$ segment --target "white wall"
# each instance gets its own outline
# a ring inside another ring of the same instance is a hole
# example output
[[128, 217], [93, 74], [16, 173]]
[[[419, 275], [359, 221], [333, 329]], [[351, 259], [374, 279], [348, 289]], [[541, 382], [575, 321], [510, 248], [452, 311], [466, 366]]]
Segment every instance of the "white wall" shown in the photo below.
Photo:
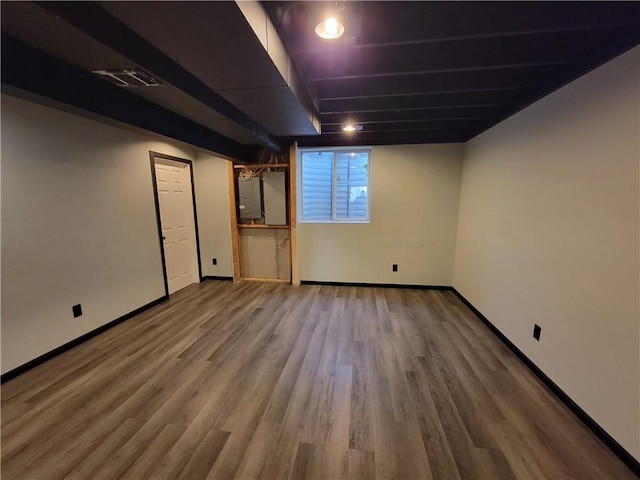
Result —
[[[640, 126], [639, 51], [637, 47], [545, 98], [465, 145], [458, 233], [453, 286], [481, 312], [631, 454], [640, 459], [640, 383], [639, 184]], [[543, 327], [540, 343], [532, 338], [534, 322]]]
[[[2, 247], [2, 373], [7, 372], [65, 343], [163, 296], [164, 286], [149, 155], [153, 151], [193, 160], [194, 152], [151, 137], [114, 127], [8, 96], [2, 95]], [[227, 200], [226, 161], [202, 154], [203, 162], [195, 170], [197, 200], [204, 213], [201, 223], [200, 242], [209, 256], [214, 250], [226, 276], [231, 254], [221, 238], [226, 235], [210, 227], [219, 220], [218, 202]], [[73, 319], [72, 305], [82, 304], [83, 316]], [[228, 225], [228, 208], [220, 225]], [[224, 169], [222, 180], [217, 175]]]
[[[230, 212], [227, 165], [230, 161], [225, 160], [212, 154], [197, 152], [194, 170], [194, 176], [195, 184], [202, 271], [202, 276], [233, 277], [231, 235]], [[217, 258], [217, 265], [213, 266], [212, 259]]]
[[[451, 285], [460, 186], [462, 145], [456, 144], [435, 145], [373, 146], [371, 158], [370, 224], [330, 224], [298, 223], [298, 248], [300, 280], [305, 281], [323, 281], [433, 285]], [[391, 272], [393, 263], [398, 264], [398, 273]]]

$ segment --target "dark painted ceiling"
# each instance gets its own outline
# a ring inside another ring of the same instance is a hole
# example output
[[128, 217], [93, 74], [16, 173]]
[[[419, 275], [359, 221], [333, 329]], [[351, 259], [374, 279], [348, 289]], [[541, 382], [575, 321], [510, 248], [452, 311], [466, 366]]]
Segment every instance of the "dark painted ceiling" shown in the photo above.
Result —
[[[323, 135], [299, 140], [308, 145], [461, 142], [468, 140], [556, 89], [640, 42], [640, 3], [636, 2], [340, 2], [304, 2], [268, 1], [264, 5], [307, 85], [320, 114]], [[344, 36], [334, 40], [323, 40], [314, 34], [314, 27], [331, 10], [345, 26]], [[348, 137], [341, 130], [341, 125], [350, 120], [361, 123], [364, 130]]]
[[[2, 91], [36, 96], [240, 159], [255, 159], [268, 150], [282, 150], [295, 139], [303, 146], [462, 142], [471, 138], [570, 81], [640, 43], [640, 2], [261, 2], [2, 2]], [[162, 82], [160, 87], [127, 89], [115, 86], [92, 74], [92, 69], [143, 69]], [[338, 40], [321, 40], [313, 31], [328, 10], [333, 10], [345, 25], [345, 34]], [[362, 124], [363, 131], [348, 135], [340, 129], [348, 120]]]
[[[2, 1], [2, 90], [20, 95], [24, 92], [87, 112], [145, 129], [235, 158], [250, 160], [263, 155], [265, 149], [281, 151], [285, 146], [275, 138], [303, 134], [317, 134], [319, 129], [315, 108], [284, 48], [274, 32], [267, 32], [267, 18], [259, 3], [245, 4], [245, 9], [234, 2], [12, 2]], [[143, 70], [159, 80], [162, 85], [151, 87], [122, 88], [91, 73], [96, 70], [120, 70], [124, 69]]]

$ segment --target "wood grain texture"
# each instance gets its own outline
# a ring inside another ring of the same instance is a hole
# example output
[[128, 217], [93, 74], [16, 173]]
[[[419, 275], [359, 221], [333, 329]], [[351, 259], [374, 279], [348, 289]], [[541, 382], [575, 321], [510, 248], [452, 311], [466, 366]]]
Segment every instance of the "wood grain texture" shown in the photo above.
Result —
[[233, 277], [234, 282], [240, 281], [240, 254], [239, 237], [237, 217], [237, 204], [235, 192], [235, 188], [236, 178], [232, 161], [227, 160], [227, 177], [229, 192], [230, 223], [231, 229], [232, 251]]
[[296, 197], [297, 193], [297, 142], [290, 146], [288, 153], [289, 169], [288, 176], [289, 180], [288, 191], [289, 196], [288, 201], [289, 217], [290, 239], [291, 277], [291, 285], [300, 285], [297, 245], [297, 201]]
[[307, 285], [295, 286], [272, 283], [210, 281], [185, 288], [165, 302], [2, 385], [2, 479], [106, 479], [418, 479], [630, 479], [635, 477], [450, 291]]

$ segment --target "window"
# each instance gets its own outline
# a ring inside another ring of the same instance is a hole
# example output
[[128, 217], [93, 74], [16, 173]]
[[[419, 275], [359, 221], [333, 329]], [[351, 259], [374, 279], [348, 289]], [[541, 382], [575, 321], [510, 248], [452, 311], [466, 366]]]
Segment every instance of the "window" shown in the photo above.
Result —
[[338, 222], [365, 223], [369, 222], [369, 197], [370, 149], [340, 149], [338, 150], [301, 150], [300, 156], [301, 160], [301, 222]]

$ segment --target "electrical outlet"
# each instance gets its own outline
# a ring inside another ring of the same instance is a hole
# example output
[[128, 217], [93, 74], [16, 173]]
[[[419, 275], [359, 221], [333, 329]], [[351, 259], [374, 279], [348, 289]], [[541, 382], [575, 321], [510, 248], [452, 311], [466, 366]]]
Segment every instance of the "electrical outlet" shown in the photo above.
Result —
[[74, 318], [76, 318], [82, 315], [82, 309], [81, 304], [77, 304], [72, 307], [73, 314]]
[[213, 258], [212, 260], [212, 264], [215, 265], [217, 265], [217, 258]]
[[538, 341], [540, 341], [541, 329], [540, 325], [534, 324], [533, 337]]
[[398, 270], [398, 264], [393, 264], [392, 266], [392, 270], [393, 272], [397, 272]]

